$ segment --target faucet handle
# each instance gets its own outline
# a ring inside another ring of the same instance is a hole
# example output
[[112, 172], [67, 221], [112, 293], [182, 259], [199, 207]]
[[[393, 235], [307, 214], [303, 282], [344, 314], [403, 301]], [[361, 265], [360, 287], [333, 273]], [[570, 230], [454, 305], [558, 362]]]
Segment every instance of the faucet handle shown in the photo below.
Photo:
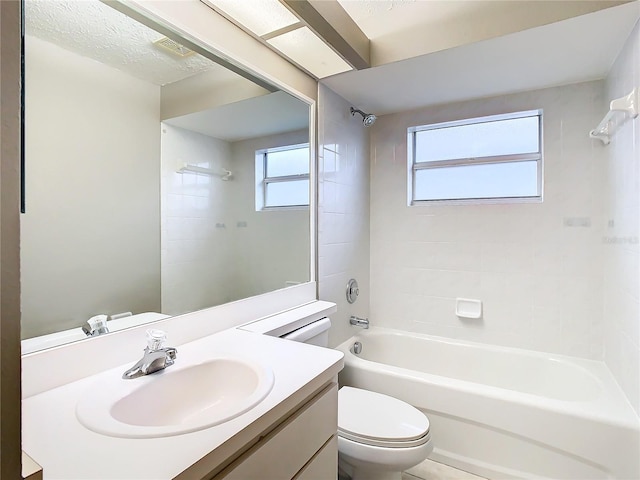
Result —
[[81, 327], [84, 333], [88, 336], [97, 336], [106, 333], [110, 333], [107, 324], [108, 316], [103, 314], [99, 314], [101, 315], [96, 315], [87, 320]]
[[167, 338], [166, 332], [156, 329], [148, 329], [146, 332], [147, 340], [147, 344], [149, 351], [155, 351], [159, 350], [163, 348]]

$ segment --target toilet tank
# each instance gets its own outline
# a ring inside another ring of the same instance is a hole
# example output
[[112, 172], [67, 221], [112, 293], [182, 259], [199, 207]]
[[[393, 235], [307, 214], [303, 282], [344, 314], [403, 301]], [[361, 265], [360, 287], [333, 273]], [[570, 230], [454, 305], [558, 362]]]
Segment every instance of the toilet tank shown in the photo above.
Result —
[[310, 344], [327, 347], [329, 343], [328, 333], [331, 326], [328, 316], [337, 311], [337, 307], [335, 303], [320, 300], [316, 300], [307, 304], [258, 319], [238, 327], [238, 329], [265, 335], [279, 337]]
[[324, 347], [328, 347], [329, 338], [328, 336], [331, 323], [330, 318], [324, 317], [300, 328], [285, 334], [280, 337], [286, 339]]

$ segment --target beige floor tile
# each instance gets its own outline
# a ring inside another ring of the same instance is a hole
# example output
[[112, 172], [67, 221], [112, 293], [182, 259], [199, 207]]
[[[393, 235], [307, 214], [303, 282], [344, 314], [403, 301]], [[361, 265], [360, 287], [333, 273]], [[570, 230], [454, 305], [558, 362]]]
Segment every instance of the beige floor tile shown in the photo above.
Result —
[[483, 478], [461, 470], [439, 463], [430, 460], [426, 460], [420, 464], [406, 471], [403, 475], [403, 480], [414, 480], [418, 479], [425, 480], [482, 480]]
[[402, 476], [402, 480], [422, 480], [420, 478], [410, 474], [403, 472]]

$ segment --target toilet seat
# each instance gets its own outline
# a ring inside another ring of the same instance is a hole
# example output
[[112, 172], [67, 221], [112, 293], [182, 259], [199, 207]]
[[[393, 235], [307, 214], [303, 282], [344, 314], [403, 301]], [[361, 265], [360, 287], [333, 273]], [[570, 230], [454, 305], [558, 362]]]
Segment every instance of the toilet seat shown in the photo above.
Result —
[[388, 448], [403, 448], [418, 447], [427, 443], [430, 441], [430, 433], [418, 439], [409, 441], [396, 441], [380, 439], [374, 439], [362, 437], [338, 430], [338, 437], [369, 446], [383, 447]]
[[426, 444], [430, 439], [429, 422], [426, 416], [416, 408], [398, 399], [378, 393], [346, 386], [339, 389], [338, 400], [338, 435], [346, 439], [367, 445], [394, 448], [413, 447]]

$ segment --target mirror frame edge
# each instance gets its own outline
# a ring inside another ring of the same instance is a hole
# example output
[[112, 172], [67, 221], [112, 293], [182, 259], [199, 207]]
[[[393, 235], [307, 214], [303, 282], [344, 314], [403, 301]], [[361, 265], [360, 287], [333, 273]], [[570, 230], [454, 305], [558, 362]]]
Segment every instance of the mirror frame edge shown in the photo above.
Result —
[[0, 287], [0, 337], [2, 344], [0, 351], [0, 449], [1, 453], [0, 478], [21, 478], [21, 396], [20, 316], [19, 237], [20, 196], [21, 128], [22, 117], [20, 104], [22, 79], [21, 72], [21, 29], [22, 2], [18, 0], [0, 2], [0, 82], [2, 97], [0, 105], [0, 166], [1, 218], [0, 233], [1, 246]]

